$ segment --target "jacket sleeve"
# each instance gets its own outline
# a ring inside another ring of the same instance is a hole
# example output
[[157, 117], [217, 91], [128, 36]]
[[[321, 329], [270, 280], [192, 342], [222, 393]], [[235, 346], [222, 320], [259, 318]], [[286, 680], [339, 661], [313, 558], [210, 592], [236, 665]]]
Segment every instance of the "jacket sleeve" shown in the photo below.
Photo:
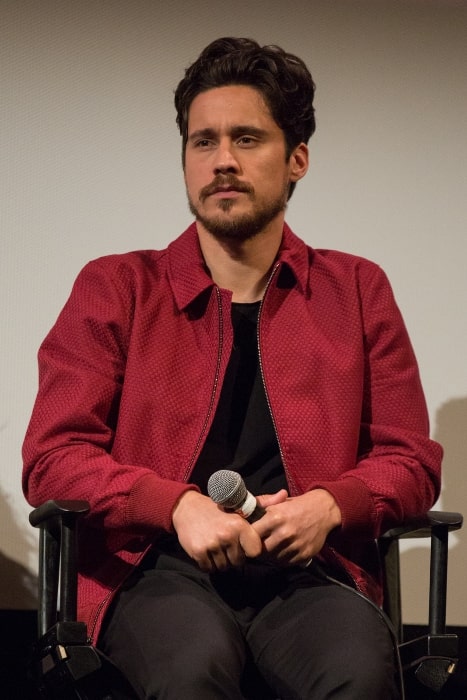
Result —
[[35, 506], [48, 499], [84, 499], [90, 501], [92, 522], [97, 526], [139, 532], [171, 529], [171, 514], [176, 501], [186, 490], [194, 487], [159, 477], [155, 471], [143, 465], [120, 464], [112, 456], [112, 447], [115, 434], [119, 402], [122, 391], [128, 345], [130, 341], [134, 303], [132, 277], [107, 259], [87, 264], [78, 276], [69, 299], [39, 350], [39, 388], [23, 447], [23, 487], [27, 500]]
[[356, 465], [344, 471], [338, 479], [318, 484], [333, 494], [341, 509], [343, 521], [340, 530], [343, 534], [360, 534], [366, 537], [377, 537], [388, 528], [408, 518], [423, 514], [433, 505], [440, 491], [442, 447], [429, 438], [428, 414], [416, 359], [406, 328], [385, 273], [378, 266], [364, 262], [360, 268], [359, 279], [364, 358], [364, 378], [360, 435]]

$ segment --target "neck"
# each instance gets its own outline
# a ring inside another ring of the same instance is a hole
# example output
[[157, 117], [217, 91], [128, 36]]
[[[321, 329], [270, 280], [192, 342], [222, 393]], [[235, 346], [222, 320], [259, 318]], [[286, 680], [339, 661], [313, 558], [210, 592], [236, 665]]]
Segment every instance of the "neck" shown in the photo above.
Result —
[[220, 241], [202, 227], [198, 221], [197, 226], [201, 250], [213, 281], [221, 288], [230, 290], [232, 294], [232, 300], [236, 302], [250, 302], [259, 301], [263, 297], [271, 269], [277, 254], [282, 238], [282, 225], [271, 231], [263, 231], [247, 241]]

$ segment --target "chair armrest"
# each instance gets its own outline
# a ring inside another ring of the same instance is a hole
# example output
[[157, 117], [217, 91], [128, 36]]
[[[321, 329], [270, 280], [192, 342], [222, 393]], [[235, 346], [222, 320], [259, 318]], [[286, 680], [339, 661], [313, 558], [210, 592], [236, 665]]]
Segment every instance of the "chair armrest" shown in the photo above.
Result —
[[399, 526], [392, 528], [381, 535], [380, 539], [392, 539], [419, 538], [430, 537], [434, 528], [438, 527], [445, 529], [449, 532], [460, 529], [463, 523], [463, 516], [458, 512], [428, 511], [425, 515], [411, 519]]
[[460, 529], [463, 523], [463, 515], [455, 512], [430, 511], [424, 515], [410, 520], [385, 532], [378, 540], [384, 576], [384, 608], [392, 622], [399, 640], [402, 643], [403, 633], [401, 606], [401, 594], [399, 540], [417, 538], [431, 538], [430, 567], [429, 619], [430, 635], [445, 634], [447, 581], [448, 537], [450, 532]]
[[29, 518], [30, 524], [36, 527], [44, 527], [48, 528], [54, 526], [54, 519], [63, 517], [67, 518], [71, 521], [89, 512], [90, 508], [89, 503], [83, 500], [48, 500], [36, 508], [30, 513]]
[[[62, 622], [76, 622], [77, 596], [77, 553], [76, 536], [78, 519], [89, 511], [89, 504], [85, 501], [59, 500], [49, 500], [32, 511], [29, 516], [30, 524], [40, 529], [39, 544], [39, 562], [38, 585], [39, 590], [38, 631], [40, 638], [57, 622], [58, 616]], [[60, 615], [58, 611], [58, 589], [60, 581]]]

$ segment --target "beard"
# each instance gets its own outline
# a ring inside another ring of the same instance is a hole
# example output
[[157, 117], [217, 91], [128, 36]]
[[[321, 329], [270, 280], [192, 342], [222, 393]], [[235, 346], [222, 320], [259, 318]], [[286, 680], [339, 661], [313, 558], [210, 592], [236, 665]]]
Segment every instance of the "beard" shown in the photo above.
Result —
[[[235, 214], [236, 201], [232, 199], [219, 199], [217, 203], [219, 214], [203, 215], [188, 195], [188, 203], [191, 212], [207, 231], [218, 240], [228, 242], [244, 242], [259, 234], [274, 218], [286, 208], [289, 190], [289, 183], [287, 182], [282, 192], [278, 195], [254, 205], [251, 211], [247, 213]], [[219, 185], [228, 185], [245, 193], [251, 201], [255, 204], [255, 192], [252, 186], [237, 183], [235, 179], [230, 176], [225, 176], [217, 179], [211, 184], [201, 190], [199, 197], [201, 204]], [[230, 212], [232, 216], [224, 216]]]

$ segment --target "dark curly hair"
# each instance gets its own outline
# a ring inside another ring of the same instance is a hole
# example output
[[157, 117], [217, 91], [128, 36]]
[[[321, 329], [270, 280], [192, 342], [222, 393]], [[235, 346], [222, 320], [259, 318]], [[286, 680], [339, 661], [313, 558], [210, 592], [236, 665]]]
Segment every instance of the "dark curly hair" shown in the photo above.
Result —
[[[197, 60], [186, 69], [184, 77], [177, 86], [175, 93], [176, 120], [182, 137], [182, 153], [183, 163], [188, 134], [188, 116], [191, 103], [198, 94], [210, 89], [227, 85], [248, 85], [259, 91], [269, 108], [273, 118], [285, 135], [287, 159], [298, 144], [308, 142], [315, 129], [315, 122], [313, 102], [315, 87], [312, 77], [305, 63], [299, 58], [274, 45], [260, 46], [256, 41], [246, 38], [223, 37], [214, 41], [204, 49]], [[291, 183], [290, 196], [296, 183]]]

